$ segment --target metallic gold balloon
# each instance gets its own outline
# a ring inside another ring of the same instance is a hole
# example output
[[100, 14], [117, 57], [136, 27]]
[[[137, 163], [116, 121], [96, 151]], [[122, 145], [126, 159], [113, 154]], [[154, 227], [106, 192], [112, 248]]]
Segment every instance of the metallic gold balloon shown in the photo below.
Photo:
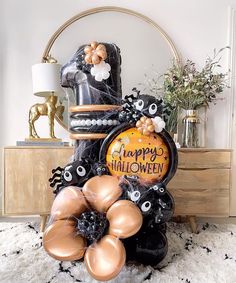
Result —
[[141, 227], [142, 225], [143, 218], [140, 210], [133, 202], [126, 200], [120, 200], [116, 202], [108, 209], [106, 216], [109, 222], [109, 229], [108, 233], [112, 235], [116, 236], [120, 238], [126, 238], [131, 236], [137, 233]]
[[57, 196], [54, 201], [51, 210], [51, 215], [54, 220], [65, 219], [67, 219], [74, 216], [78, 216], [86, 210], [88, 209], [88, 205], [83, 194], [79, 188], [77, 187], [69, 186], [65, 188], [57, 195]]
[[149, 136], [150, 132], [146, 129], [143, 129], [143, 133], [142, 131], [143, 135], [148, 136]]
[[147, 127], [148, 131], [153, 132], [155, 129], [154, 125], [150, 125]]
[[93, 63], [92, 62], [92, 54], [90, 53], [86, 55], [85, 58], [85, 62], [89, 64]]
[[85, 250], [86, 246], [86, 242], [84, 238], [79, 235], [77, 235], [76, 222], [71, 220], [58, 220], [49, 226], [44, 233], [43, 238], [43, 245], [48, 254], [54, 258], [58, 260], [66, 260], [71, 261], [81, 259], [84, 255]]
[[99, 64], [100, 63], [100, 59], [98, 55], [95, 53], [92, 55], [92, 63], [95, 64]]
[[99, 44], [95, 41], [94, 40], [91, 44], [91, 47], [94, 49], [96, 49], [98, 45]]
[[143, 128], [141, 127], [140, 126], [137, 130], [142, 134], [143, 132]]
[[109, 207], [117, 200], [122, 193], [122, 191], [119, 185], [119, 181], [117, 177], [115, 177], [108, 175], [103, 175], [101, 176], [96, 176], [89, 179], [85, 184], [82, 189], [83, 193], [91, 206], [95, 209], [100, 212], [106, 212]]
[[106, 51], [106, 49], [105, 45], [101, 44], [99, 44], [96, 49], [98, 52], [98, 50], [102, 50]]
[[125, 263], [126, 258], [126, 254], [125, 249], [122, 242], [116, 237], [110, 235], [106, 235], [98, 242], [89, 247], [86, 252], [84, 260], [88, 271], [95, 280], [105, 281], [109, 280], [115, 277], [121, 270]]
[[107, 58], [107, 54], [106, 51], [102, 50], [98, 50], [97, 52], [96, 50], [97, 55], [104, 60]]
[[152, 125], [153, 123], [151, 119], [149, 118], [147, 118], [145, 122], [146, 125]]
[[137, 128], [142, 127], [142, 123], [139, 119], [136, 123], [136, 126]]
[[93, 50], [94, 49], [90, 46], [86, 46], [84, 49], [85, 54], [88, 54], [92, 52]]

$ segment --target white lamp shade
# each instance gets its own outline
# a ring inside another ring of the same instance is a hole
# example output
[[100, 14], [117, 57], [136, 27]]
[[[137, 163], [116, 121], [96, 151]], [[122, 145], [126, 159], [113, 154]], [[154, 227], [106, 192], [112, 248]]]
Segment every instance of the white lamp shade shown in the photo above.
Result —
[[58, 94], [63, 92], [63, 91], [60, 84], [60, 72], [61, 66], [60, 64], [52, 63], [40, 63], [32, 66], [32, 75], [33, 93], [38, 96], [43, 96], [43, 97], [51, 95], [52, 93], [53, 92]]

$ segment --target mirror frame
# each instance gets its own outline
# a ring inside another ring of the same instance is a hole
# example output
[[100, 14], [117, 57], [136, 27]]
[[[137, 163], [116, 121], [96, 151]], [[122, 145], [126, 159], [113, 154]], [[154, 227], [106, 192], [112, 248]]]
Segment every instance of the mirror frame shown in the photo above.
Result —
[[[71, 25], [75, 22], [85, 17], [87, 17], [94, 14], [105, 12], [114, 12], [127, 14], [138, 18], [146, 22], [155, 28], [161, 34], [168, 44], [172, 52], [175, 59], [175, 60], [180, 61], [180, 57], [178, 52], [174, 44], [167, 34], [165, 32], [158, 24], [148, 17], [142, 14], [132, 10], [120, 7], [112, 6], [101, 6], [103, 7], [98, 7], [86, 10], [74, 16], [61, 25], [51, 37], [48, 42], [43, 53], [42, 57], [41, 62], [44, 63], [47, 61], [47, 57], [50, 55], [50, 51], [52, 47], [56, 40], [60, 35], [63, 32]], [[62, 127], [68, 131], [69, 131], [67, 125], [66, 125], [61, 121], [57, 115], [55, 117], [57, 121]]]

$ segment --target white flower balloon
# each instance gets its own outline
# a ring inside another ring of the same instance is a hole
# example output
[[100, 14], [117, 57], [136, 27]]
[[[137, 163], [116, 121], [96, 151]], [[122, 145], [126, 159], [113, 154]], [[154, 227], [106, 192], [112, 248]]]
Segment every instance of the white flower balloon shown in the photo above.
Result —
[[153, 122], [154, 128], [155, 126], [155, 132], [159, 133], [160, 132], [165, 128], [165, 123], [163, 119], [161, 117], [157, 116], [157, 117], [151, 119]]
[[100, 63], [93, 66], [90, 71], [91, 75], [95, 76], [95, 80], [98, 81], [100, 81], [108, 79], [110, 75], [111, 66], [107, 63], [105, 61], [101, 61]]

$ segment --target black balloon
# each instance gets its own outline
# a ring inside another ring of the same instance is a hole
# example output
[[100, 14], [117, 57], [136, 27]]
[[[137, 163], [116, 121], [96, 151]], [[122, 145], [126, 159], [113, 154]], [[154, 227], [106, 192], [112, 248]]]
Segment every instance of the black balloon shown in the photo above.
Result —
[[[127, 260], [133, 260], [146, 265], [156, 265], [165, 257], [168, 248], [166, 234], [166, 222], [170, 220], [173, 215], [174, 207], [174, 202], [172, 196], [166, 189], [164, 184], [160, 183], [152, 186], [148, 186], [140, 183], [139, 178], [125, 177], [121, 183], [123, 191], [121, 198], [127, 199], [133, 201], [141, 210], [143, 217], [143, 224], [139, 232], [132, 237], [124, 240], [124, 242], [127, 254]], [[163, 187], [163, 191], [159, 189]]]
[[139, 233], [132, 237], [124, 240], [124, 244], [126, 249], [127, 257], [127, 261], [134, 260], [140, 263], [147, 265], [155, 266], [156, 265], [163, 260], [167, 253], [168, 247], [167, 239], [164, 233], [159, 230], [159, 227], [148, 228], [150, 229], [141, 230]]
[[[121, 79], [120, 75], [121, 69], [121, 62], [120, 49], [115, 44], [107, 43], [101, 43], [106, 47], [107, 57], [105, 61], [107, 63], [111, 66], [110, 76], [108, 79], [101, 81], [96, 81], [94, 76], [90, 72], [93, 65], [85, 63], [85, 55], [84, 48], [87, 44], [80, 46], [75, 54], [70, 61], [63, 66], [61, 70], [61, 84], [64, 88], [68, 88], [72, 89], [75, 102], [73, 103], [79, 106], [84, 105], [91, 105], [91, 109], [89, 111], [77, 112], [72, 114], [70, 124], [70, 130], [74, 133], [86, 133], [90, 132], [95, 133], [105, 133], [115, 127], [114, 121], [118, 123], [118, 112], [110, 111], [93, 112], [93, 105], [120, 105], [122, 97]], [[75, 159], [80, 159], [83, 157], [87, 158], [88, 156], [96, 162], [98, 161], [99, 150], [102, 140], [89, 140], [85, 139], [76, 141], [75, 150]], [[99, 121], [108, 120], [113, 121], [113, 125], [102, 126], [100, 125], [87, 126], [77, 123], [86, 119]], [[75, 125], [72, 122], [74, 119]]]

